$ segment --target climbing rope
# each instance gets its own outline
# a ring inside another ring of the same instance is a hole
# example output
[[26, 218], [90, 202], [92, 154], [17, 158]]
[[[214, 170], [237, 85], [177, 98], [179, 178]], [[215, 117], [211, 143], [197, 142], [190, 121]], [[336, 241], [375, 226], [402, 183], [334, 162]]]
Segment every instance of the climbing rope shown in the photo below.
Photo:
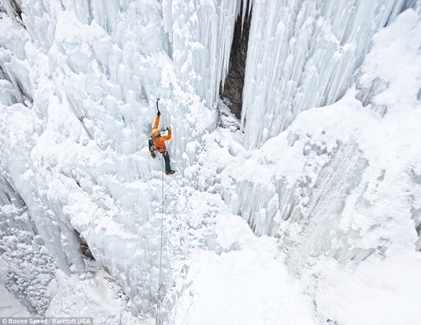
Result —
[[164, 157], [162, 154], [162, 186], [161, 195], [162, 199], [161, 208], [161, 219], [160, 240], [160, 253], [159, 268], [159, 272], [158, 293], [158, 301], [156, 319], [156, 325], [159, 325], [159, 319], [161, 303], [160, 295], [161, 289], [161, 283], [162, 265], [162, 261], [163, 239], [163, 230], [164, 208], [165, 199], [164, 194]]

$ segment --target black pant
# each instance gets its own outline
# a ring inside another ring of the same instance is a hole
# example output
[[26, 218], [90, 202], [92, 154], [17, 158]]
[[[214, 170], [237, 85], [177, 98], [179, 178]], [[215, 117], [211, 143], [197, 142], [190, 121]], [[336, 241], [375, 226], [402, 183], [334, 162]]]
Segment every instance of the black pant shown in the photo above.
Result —
[[165, 171], [167, 172], [171, 171], [170, 160], [170, 158], [167, 150], [165, 148], [165, 150], [162, 154], [164, 158], [165, 164]]
[[[164, 152], [160, 153], [163, 155], [165, 164], [165, 171], [167, 172], [171, 171], [170, 158], [167, 150], [165, 148]], [[154, 152], [154, 147], [153, 142], [150, 138], [148, 144], [149, 144], [149, 148], [150, 152]]]

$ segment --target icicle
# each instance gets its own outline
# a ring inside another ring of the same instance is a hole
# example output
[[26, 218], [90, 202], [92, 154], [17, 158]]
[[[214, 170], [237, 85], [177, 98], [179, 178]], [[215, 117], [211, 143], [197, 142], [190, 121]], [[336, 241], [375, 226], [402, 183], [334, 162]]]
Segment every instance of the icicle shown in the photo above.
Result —
[[281, 1], [265, 1], [253, 3], [253, 14], [247, 59], [246, 77], [244, 88], [242, 126], [245, 133], [245, 145], [249, 148], [259, 147], [268, 139], [285, 130], [299, 113], [310, 108], [330, 104], [338, 100], [349, 86], [355, 71], [367, 51], [369, 42], [376, 31], [384, 26], [388, 20], [402, 7], [403, 1], [357, 1], [357, 3], [345, 1], [333, 4], [322, 1], [296, 1], [291, 2]]

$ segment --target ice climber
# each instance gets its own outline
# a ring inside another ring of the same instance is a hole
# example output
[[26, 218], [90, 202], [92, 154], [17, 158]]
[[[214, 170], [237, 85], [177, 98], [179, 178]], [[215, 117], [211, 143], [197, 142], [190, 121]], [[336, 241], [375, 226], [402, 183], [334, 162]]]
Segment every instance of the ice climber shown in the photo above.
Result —
[[165, 141], [171, 139], [172, 132], [170, 126], [167, 127], [167, 134], [163, 136], [158, 128], [161, 114], [159, 109], [155, 118], [150, 134], [151, 134], [151, 139], [149, 139], [149, 148], [152, 158], [155, 158], [156, 156], [154, 151], [157, 150], [163, 155], [165, 163], [165, 171], [167, 175], [175, 173], [175, 171], [171, 169], [170, 163], [170, 159], [168, 151], [166, 150]]

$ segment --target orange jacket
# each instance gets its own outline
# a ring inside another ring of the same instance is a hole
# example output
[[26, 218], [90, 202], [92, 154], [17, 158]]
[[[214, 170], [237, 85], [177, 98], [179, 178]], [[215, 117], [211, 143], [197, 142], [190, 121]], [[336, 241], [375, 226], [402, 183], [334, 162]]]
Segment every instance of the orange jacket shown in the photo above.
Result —
[[[171, 130], [167, 130], [167, 135], [163, 136], [160, 135], [158, 138], [151, 138], [153, 142], [154, 146], [154, 150], [158, 150], [161, 154], [162, 153], [165, 151], [165, 141], [169, 140], [170, 139], [172, 134]], [[159, 116], [156, 116], [153, 124], [152, 129], [156, 128], [157, 130], [158, 128], [159, 123], [160, 119]]]

